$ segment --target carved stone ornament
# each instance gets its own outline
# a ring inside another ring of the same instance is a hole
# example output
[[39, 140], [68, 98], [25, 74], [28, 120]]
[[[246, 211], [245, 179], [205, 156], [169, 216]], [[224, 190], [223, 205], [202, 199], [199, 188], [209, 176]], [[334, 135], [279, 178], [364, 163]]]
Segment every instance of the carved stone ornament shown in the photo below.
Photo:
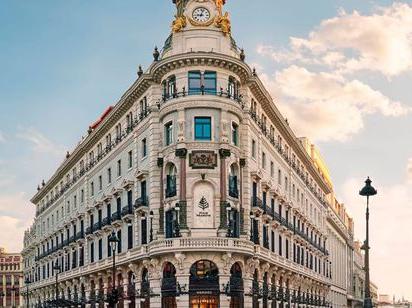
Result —
[[187, 149], [183, 148], [179, 149], [176, 149], [175, 154], [177, 157], [181, 158], [185, 158], [187, 154]]
[[190, 166], [194, 169], [213, 169], [217, 167], [217, 154], [213, 151], [192, 151], [189, 156], [189, 160]]

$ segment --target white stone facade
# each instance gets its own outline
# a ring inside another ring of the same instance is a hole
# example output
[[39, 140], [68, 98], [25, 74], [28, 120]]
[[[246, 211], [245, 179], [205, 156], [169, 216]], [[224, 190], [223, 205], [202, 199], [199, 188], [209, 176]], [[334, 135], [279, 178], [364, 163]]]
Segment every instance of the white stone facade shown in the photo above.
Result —
[[[239, 50], [224, 25], [218, 26], [224, 15], [218, 7], [226, 1], [212, 0], [178, 0], [176, 4], [186, 7], [182, 16], [187, 24], [170, 36], [160, 54], [154, 54], [154, 62], [136, 81], [112, 109], [107, 110], [104, 117], [89, 129], [89, 134], [67, 158], [50, 180], [42, 186], [32, 200], [37, 210], [32, 228], [26, 232], [23, 254], [25, 261], [24, 275], [32, 280], [29, 289], [30, 307], [39, 306], [56, 299], [54, 265], [59, 264], [58, 295], [61, 305], [65, 302], [90, 307], [105, 307], [113, 285], [112, 258], [107, 237], [114, 231], [122, 241], [116, 255], [115, 284], [122, 294], [118, 307], [212, 307], [278, 307], [327, 306], [326, 297], [337, 289], [336, 307], [340, 307], [340, 290], [346, 288], [347, 270], [344, 242], [330, 227], [327, 197], [333, 193], [331, 186], [280, 113], [254, 71], [245, 62], [243, 51]], [[213, 22], [193, 23], [193, 10], [205, 8]], [[326, 248], [334, 250], [330, 256]]]

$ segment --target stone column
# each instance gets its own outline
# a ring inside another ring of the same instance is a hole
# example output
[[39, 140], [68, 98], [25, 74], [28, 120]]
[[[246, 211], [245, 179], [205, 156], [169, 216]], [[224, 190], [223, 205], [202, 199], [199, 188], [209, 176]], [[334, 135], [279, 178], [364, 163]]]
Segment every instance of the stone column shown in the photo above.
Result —
[[[229, 308], [230, 306], [230, 299], [232, 299], [223, 292], [221, 292], [220, 295], [220, 308]], [[220, 287], [221, 285], [222, 289], [224, 285], [225, 286], [229, 283], [230, 279], [230, 275], [227, 275], [223, 274], [219, 276]], [[223, 291], [225, 290], [220, 290]], [[244, 306], [247, 307], [249, 306]]]
[[[128, 289], [129, 283], [128, 276], [127, 272], [124, 272], [123, 275], [123, 291], [127, 298], [128, 294]], [[127, 299], [125, 299], [124, 302], [124, 308], [129, 308], [131, 301]]]
[[[189, 274], [181, 274], [176, 276], [177, 280], [177, 281], [182, 289], [182, 291], [186, 291], [185, 294], [181, 294], [180, 296], [176, 298], [177, 302], [177, 307], [189, 307], [189, 293], [188, 295], [189, 287]], [[182, 288], [186, 287], [185, 290]]]
[[187, 212], [186, 189], [186, 165], [187, 149], [183, 148], [179, 149], [177, 149], [175, 155], [180, 158], [180, 172], [179, 176], [180, 180], [179, 184], [180, 195], [179, 193], [180, 199], [180, 203], [179, 201], [180, 209], [179, 221], [182, 234], [187, 234], [188, 230], [187, 221]]
[[164, 162], [163, 158], [158, 158], [158, 160], [157, 164], [160, 169], [160, 179], [159, 183], [160, 191], [160, 196], [159, 215], [159, 229], [158, 233], [160, 236], [164, 236], [164, 201], [163, 203], [164, 197], [164, 183], [163, 185], [164, 179]]
[[244, 307], [252, 307], [253, 305], [253, 300], [252, 296], [248, 296], [245, 294], [249, 294], [253, 293], [251, 292], [253, 285], [253, 278], [251, 277], [245, 277], [244, 280], [244, 294], [245, 292], [244, 301]]

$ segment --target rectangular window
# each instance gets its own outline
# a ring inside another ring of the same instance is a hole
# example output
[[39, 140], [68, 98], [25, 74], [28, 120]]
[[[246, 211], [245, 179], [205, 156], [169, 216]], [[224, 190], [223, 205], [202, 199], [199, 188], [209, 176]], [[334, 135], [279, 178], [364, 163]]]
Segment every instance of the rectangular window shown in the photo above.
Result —
[[262, 152], [262, 168], [265, 169], [266, 167], [266, 156], [265, 152]]
[[170, 122], [165, 125], [165, 142], [166, 146], [167, 146], [173, 143], [173, 124], [174, 123]]
[[112, 255], [112, 248], [111, 248], [109, 240], [110, 236], [110, 234], [107, 238], [107, 257], [111, 257]]
[[211, 118], [209, 117], [196, 117], [195, 120], [195, 140], [211, 140]]
[[93, 263], [94, 263], [94, 242], [92, 242], [90, 246], [90, 262]]
[[93, 196], [94, 196], [94, 184], [95, 183], [91, 182], [90, 187], [90, 195]]
[[98, 244], [98, 256], [99, 260], [102, 260], [103, 256], [102, 239], [99, 239]]
[[98, 179], [99, 179], [99, 191], [101, 191], [103, 186], [102, 178], [101, 174]]
[[120, 177], [122, 173], [121, 160], [118, 160], [117, 163], [117, 176]]
[[193, 71], [189, 72], [189, 95], [192, 94], [200, 94], [201, 90], [201, 72], [199, 71]]
[[133, 247], [133, 226], [128, 226], [128, 249], [132, 249]]
[[252, 157], [255, 158], [256, 158], [256, 141], [254, 140], [252, 140], [252, 150], [251, 148], [252, 153]]
[[238, 146], [239, 142], [238, 144], [238, 130], [239, 128], [237, 124], [236, 123], [232, 123], [232, 141], [233, 145]]
[[147, 142], [146, 138], [144, 139], [143, 139], [141, 143], [142, 143], [142, 158], [146, 157], [147, 155]]
[[270, 167], [270, 172], [272, 179], [274, 176], [274, 171], [275, 173], [274, 168], [274, 164], [271, 160]]
[[134, 152], [130, 151], [128, 153], [128, 167], [129, 169], [133, 167], [133, 153]]
[[108, 180], [108, 184], [111, 184], [112, 180], [112, 175], [111, 168], [108, 168], [107, 171]]
[[119, 251], [116, 251], [120, 254], [122, 251], [122, 233], [120, 229], [117, 233], [117, 236], [119, 240], [117, 248], [118, 248], [117, 250]]
[[204, 74], [204, 87], [205, 93], [210, 94], [216, 94], [217, 82], [217, 77], [216, 72], [210, 71], [206, 71]]

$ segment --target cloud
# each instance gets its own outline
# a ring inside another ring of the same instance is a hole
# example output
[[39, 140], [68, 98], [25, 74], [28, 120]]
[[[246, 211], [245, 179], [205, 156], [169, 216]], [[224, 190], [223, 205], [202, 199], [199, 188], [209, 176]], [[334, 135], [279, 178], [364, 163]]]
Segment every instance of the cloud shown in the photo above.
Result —
[[48, 138], [34, 128], [25, 128], [18, 133], [17, 136], [22, 139], [28, 141], [32, 144], [32, 149], [35, 153], [40, 154], [50, 154], [56, 156], [62, 157], [65, 152], [64, 148], [48, 139]]
[[273, 96], [277, 98], [277, 103], [288, 118], [291, 125], [299, 135], [308, 137], [316, 141], [346, 141], [364, 127], [364, 115], [379, 113], [385, 116], [398, 117], [406, 114], [411, 110], [398, 102], [392, 100], [358, 80], [349, 81], [339, 75], [324, 72], [314, 73], [302, 67], [293, 65], [271, 76], [265, 74], [261, 75], [263, 82], [267, 85]]
[[359, 71], [377, 71], [388, 77], [395, 76], [412, 69], [412, 5], [396, 2], [392, 6], [377, 8], [373, 15], [363, 15], [356, 11], [349, 14], [341, 10], [338, 16], [322, 21], [318, 27], [305, 38], [291, 37], [289, 47], [281, 49], [263, 45], [258, 48], [259, 53], [269, 55], [277, 62], [315, 64], [323, 65], [331, 69], [336, 70], [343, 74]]
[[[372, 197], [370, 204], [370, 224], [371, 268], [372, 280], [378, 285], [379, 289], [388, 294], [408, 295], [412, 295], [412, 284], [409, 283], [408, 279], [412, 274], [412, 268], [410, 265], [410, 258], [412, 254], [412, 238], [410, 235], [410, 223], [412, 220], [412, 184], [406, 180], [399, 183], [395, 183], [390, 185], [383, 185], [377, 182], [371, 183], [378, 191], [378, 195]], [[357, 237], [363, 241], [365, 237], [365, 220], [366, 200], [358, 195], [358, 191], [362, 186], [364, 179], [356, 178], [352, 178], [347, 180], [343, 186], [342, 193], [342, 199], [346, 201], [346, 206], [353, 217], [355, 221], [355, 232]], [[408, 168], [410, 168], [411, 158]]]
[[23, 242], [24, 232], [31, 224], [32, 218], [34, 217], [35, 209], [34, 205], [29, 202], [26, 194], [22, 192], [16, 193], [0, 194], [0, 232], [3, 240], [1, 244], [3, 246], [9, 251], [18, 252], [23, 248]]

